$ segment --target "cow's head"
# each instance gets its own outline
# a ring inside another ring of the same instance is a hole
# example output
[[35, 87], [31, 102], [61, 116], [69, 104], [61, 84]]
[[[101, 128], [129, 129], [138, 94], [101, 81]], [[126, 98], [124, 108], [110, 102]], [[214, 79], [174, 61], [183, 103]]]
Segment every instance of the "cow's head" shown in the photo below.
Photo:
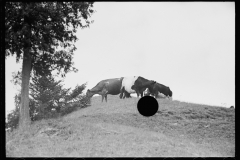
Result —
[[168, 96], [172, 97], [173, 94], [169, 87], [167, 88], [169, 89]]
[[95, 94], [92, 92], [88, 89], [86, 93], [86, 97], [89, 98], [90, 98]]

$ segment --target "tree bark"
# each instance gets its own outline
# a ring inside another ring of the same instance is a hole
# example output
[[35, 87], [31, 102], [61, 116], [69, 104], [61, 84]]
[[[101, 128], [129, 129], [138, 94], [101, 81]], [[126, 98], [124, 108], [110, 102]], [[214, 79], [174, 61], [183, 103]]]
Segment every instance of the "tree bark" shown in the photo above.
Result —
[[31, 65], [31, 56], [29, 50], [30, 49], [25, 49], [24, 51], [23, 58], [22, 73], [22, 77], [21, 94], [21, 99], [20, 114], [19, 125], [19, 129], [23, 130], [30, 126], [30, 121], [31, 123], [29, 112], [29, 83], [30, 79]]

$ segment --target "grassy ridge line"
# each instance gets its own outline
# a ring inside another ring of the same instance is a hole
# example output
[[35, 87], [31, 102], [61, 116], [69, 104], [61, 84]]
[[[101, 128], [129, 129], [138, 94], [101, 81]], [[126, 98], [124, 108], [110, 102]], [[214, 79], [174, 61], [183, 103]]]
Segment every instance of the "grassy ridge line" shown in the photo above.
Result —
[[[136, 111], [136, 103], [131, 103], [132, 106], [127, 108], [123, 105], [117, 108], [112, 107], [115, 110], [121, 107], [126, 110], [124, 115], [118, 115], [111, 116], [112, 121], [116, 117], [122, 116], [125, 117], [121, 119], [127, 123], [134, 123], [135, 126], [139, 121], [147, 119], [149, 120], [147, 125], [151, 126], [152, 121], [154, 124], [158, 122], [169, 124], [173, 123], [177, 123], [182, 124], [176, 126], [184, 126], [187, 130], [192, 131], [204, 128], [205, 129], [226, 130], [222, 133], [229, 133], [221, 136], [231, 137], [235, 137], [235, 110], [233, 109], [226, 108], [214, 106], [202, 105], [183, 102], [177, 101], [171, 101], [164, 99], [158, 99], [159, 106], [159, 110], [155, 116], [149, 118], [145, 118], [138, 115], [140, 114]], [[111, 96], [111, 102], [105, 105], [110, 105], [115, 102], [115, 97]], [[98, 103], [100, 99], [96, 98], [93, 103], [94, 105]], [[131, 117], [141, 117], [141, 118], [134, 120], [130, 121]], [[214, 131], [208, 136], [217, 136], [212, 133], [219, 133]], [[105, 107], [109, 110], [111, 107]], [[135, 112], [126, 112], [130, 110]], [[161, 127], [161, 124], [159, 123], [158, 127]], [[105, 115], [100, 118], [104, 119]], [[125, 102], [119, 102], [124, 103]]]
[[[188, 138], [197, 143], [204, 143], [208, 144], [210, 148], [214, 148], [220, 152], [226, 153], [223, 150], [227, 150], [231, 153], [228, 155], [235, 155], [235, 109], [231, 109], [218, 106], [214, 106], [176, 101], [170, 101], [166, 99], [157, 99], [159, 104], [159, 110], [157, 114], [149, 118], [144, 117], [139, 115], [136, 107], [138, 99], [136, 98], [121, 101], [117, 96], [110, 96], [108, 103], [100, 103], [100, 97], [95, 97], [92, 102], [93, 106], [97, 105], [102, 104], [102, 109], [107, 108], [107, 111], [104, 113], [111, 113], [111, 116], [102, 113], [101, 119], [98, 115], [96, 122], [102, 119], [107, 123], [107, 116], [109, 123], [120, 123], [126, 125], [130, 125], [136, 127], [144, 128], [148, 130], [152, 129], [155, 131], [164, 133], [168, 135], [175, 136], [183, 135]], [[116, 114], [123, 109], [125, 114]], [[115, 110], [120, 110], [116, 112]]]
[[92, 100], [92, 106], [72, 113], [61, 118], [37, 121], [31, 125], [30, 129], [21, 134], [16, 130], [6, 136], [7, 150], [7, 156], [35, 156], [39, 155], [46, 156], [63, 156], [74, 155], [79, 156], [79, 149], [76, 145], [72, 145], [76, 142], [79, 143], [78, 146], [84, 145], [83, 141], [80, 142], [81, 137], [85, 137], [89, 136], [88, 131], [91, 133], [96, 131], [83, 123], [79, 122], [93, 123], [92, 124], [100, 122], [119, 125], [129, 126], [162, 133], [169, 136], [174, 137], [179, 139], [179, 136], [183, 136], [200, 145], [203, 144], [204, 147], [214, 148], [214, 150], [230, 156], [234, 155], [235, 151], [232, 146], [235, 146], [235, 110], [226, 108], [195, 104], [176, 101], [171, 101], [163, 99], [158, 99], [159, 105], [159, 110], [157, 114], [149, 118], [139, 115], [136, 105], [138, 99], [134, 98], [122, 100], [117, 96], [108, 96], [108, 103], [105, 102], [101, 103], [101, 97], [94, 97]]

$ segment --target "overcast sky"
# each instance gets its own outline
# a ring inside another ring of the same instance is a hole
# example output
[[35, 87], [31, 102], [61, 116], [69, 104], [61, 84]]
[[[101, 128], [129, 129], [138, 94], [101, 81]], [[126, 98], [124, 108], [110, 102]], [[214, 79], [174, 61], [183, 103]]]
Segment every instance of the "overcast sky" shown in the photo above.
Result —
[[[74, 56], [75, 67], [79, 69], [78, 73], [68, 73], [65, 82], [65, 87], [72, 87], [88, 82], [87, 89], [94, 87], [100, 80], [111, 78], [117, 78], [127, 76], [141, 76], [150, 80], [154, 80], [167, 86], [173, 91], [173, 99], [178, 100], [203, 104], [218, 105], [226, 107], [235, 106], [235, 2], [97, 2], [93, 5], [96, 12], [91, 18], [95, 21], [88, 29], [79, 29], [77, 33], [78, 40], [76, 44], [77, 49]], [[6, 59], [6, 100], [7, 110], [14, 108], [13, 97], [16, 92], [16, 88], [10, 83], [12, 72], [19, 70], [22, 64], [16, 64], [14, 56]]]

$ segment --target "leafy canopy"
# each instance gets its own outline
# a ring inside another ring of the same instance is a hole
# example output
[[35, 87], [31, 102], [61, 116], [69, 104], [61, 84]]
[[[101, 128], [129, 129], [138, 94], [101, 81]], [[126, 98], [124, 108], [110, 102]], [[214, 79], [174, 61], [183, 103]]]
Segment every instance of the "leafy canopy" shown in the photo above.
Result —
[[[37, 75], [49, 74], [53, 69], [57, 69], [59, 74], [60, 73], [65, 77], [65, 73], [71, 70], [76, 71], [78, 70], [72, 66], [72, 57], [73, 53], [76, 49], [74, 42], [76, 42], [77, 38], [75, 34], [78, 27], [85, 28], [91, 23], [90, 18], [93, 12], [93, 2], [23, 2], [6, 2], [5, 9], [5, 57], [16, 54], [17, 62], [23, 57], [23, 53], [25, 49], [30, 49], [32, 60], [32, 66]], [[63, 47], [65, 51], [56, 51], [56, 47]], [[43, 71], [42, 66], [46, 66]]]

